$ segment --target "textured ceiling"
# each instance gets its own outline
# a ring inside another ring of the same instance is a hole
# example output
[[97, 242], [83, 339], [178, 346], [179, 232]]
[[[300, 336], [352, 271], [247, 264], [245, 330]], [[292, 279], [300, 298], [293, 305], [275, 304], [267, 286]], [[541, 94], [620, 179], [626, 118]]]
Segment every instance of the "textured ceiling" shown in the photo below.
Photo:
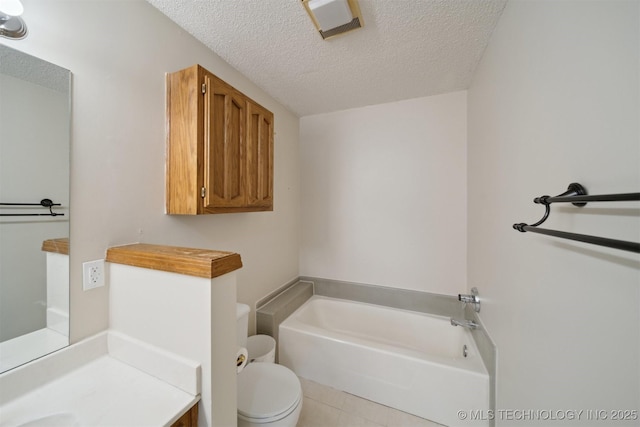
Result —
[[359, 0], [364, 23], [364, 28], [325, 41], [318, 34], [300, 0], [146, 0], [207, 46], [230, 64], [297, 115], [302, 116], [449, 92], [467, 88], [507, 0]]
[[70, 80], [70, 72], [67, 70], [38, 58], [13, 49], [0, 44], [0, 73], [13, 77], [66, 94], [69, 92]]

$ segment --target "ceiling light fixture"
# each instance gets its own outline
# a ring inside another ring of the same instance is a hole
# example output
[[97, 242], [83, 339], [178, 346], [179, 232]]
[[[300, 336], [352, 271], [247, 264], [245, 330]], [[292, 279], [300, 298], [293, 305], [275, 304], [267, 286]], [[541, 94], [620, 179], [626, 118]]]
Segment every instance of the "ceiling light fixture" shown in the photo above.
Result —
[[359, 6], [356, 0], [301, 0], [304, 6], [323, 39], [326, 39], [362, 27], [363, 23]]
[[12, 39], [21, 39], [27, 36], [27, 28], [25, 23], [20, 17], [24, 10], [22, 3], [18, 0], [0, 0], [0, 36]]

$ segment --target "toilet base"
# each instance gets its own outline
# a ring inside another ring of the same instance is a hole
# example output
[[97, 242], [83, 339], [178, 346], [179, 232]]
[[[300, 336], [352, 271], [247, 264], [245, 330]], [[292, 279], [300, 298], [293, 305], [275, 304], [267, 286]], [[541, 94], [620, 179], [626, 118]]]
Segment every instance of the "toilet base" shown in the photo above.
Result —
[[290, 413], [286, 416], [281, 419], [274, 421], [262, 423], [251, 421], [242, 416], [238, 414], [237, 420], [238, 424], [237, 423], [238, 427], [295, 427], [299, 419], [302, 408], [303, 403], [303, 399], [300, 399], [300, 401], [295, 409]]

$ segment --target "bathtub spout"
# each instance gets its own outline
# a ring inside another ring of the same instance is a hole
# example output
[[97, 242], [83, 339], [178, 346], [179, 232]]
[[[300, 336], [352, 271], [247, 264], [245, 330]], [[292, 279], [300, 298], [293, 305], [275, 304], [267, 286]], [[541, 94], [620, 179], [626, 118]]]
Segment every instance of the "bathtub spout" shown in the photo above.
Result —
[[459, 320], [452, 318], [451, 319], [451, 325], [454, 326], [461, 326], [473, 330], [478, 328], [478, 324], [476, 323], [472, 320]]

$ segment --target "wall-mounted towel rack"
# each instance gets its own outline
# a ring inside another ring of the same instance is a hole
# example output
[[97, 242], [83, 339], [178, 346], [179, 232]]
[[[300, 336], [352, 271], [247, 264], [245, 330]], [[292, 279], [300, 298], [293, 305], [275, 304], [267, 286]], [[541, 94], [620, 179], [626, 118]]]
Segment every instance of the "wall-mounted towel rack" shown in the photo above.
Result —
[[0, 216], [64, 216], [64, 213], [59, 213], [53, 212], [53, 206], [61, 206], [61, 203], [55, 203], [50, 199], [45, 198], [38, 203], [8, 203], [0, 202], [0, 206], [40, 206], [45, 207], [49, 209], [49, 213], [11, 213], [9, 214], [1, 213]]
[[541, 228], [537, 227], [545, 222], [550, 213], [550, 205], [553, 203], [571, 203], [576, 206], [581, 207], [587, 204], [587, 202], [600, 202], [605, 201], [609, 202], [620, 201], [640, 201], [640, 193], [606, 194], [608, 195], [588, 195], [586, 190], [580, 183], [573, 183], [568, 186], [567, 191], [555, 197], [545, 196], [538, 197], [534, 199], [534, 203], [545, 205], [545, 213], [541, 220], [533, 224], [529, 225], [524, 223], [514, 224], [513, 228], [521, 232], [532, 232], [608, 247], [638, 253], [640, 253], [640, 243], [566, 232]]

